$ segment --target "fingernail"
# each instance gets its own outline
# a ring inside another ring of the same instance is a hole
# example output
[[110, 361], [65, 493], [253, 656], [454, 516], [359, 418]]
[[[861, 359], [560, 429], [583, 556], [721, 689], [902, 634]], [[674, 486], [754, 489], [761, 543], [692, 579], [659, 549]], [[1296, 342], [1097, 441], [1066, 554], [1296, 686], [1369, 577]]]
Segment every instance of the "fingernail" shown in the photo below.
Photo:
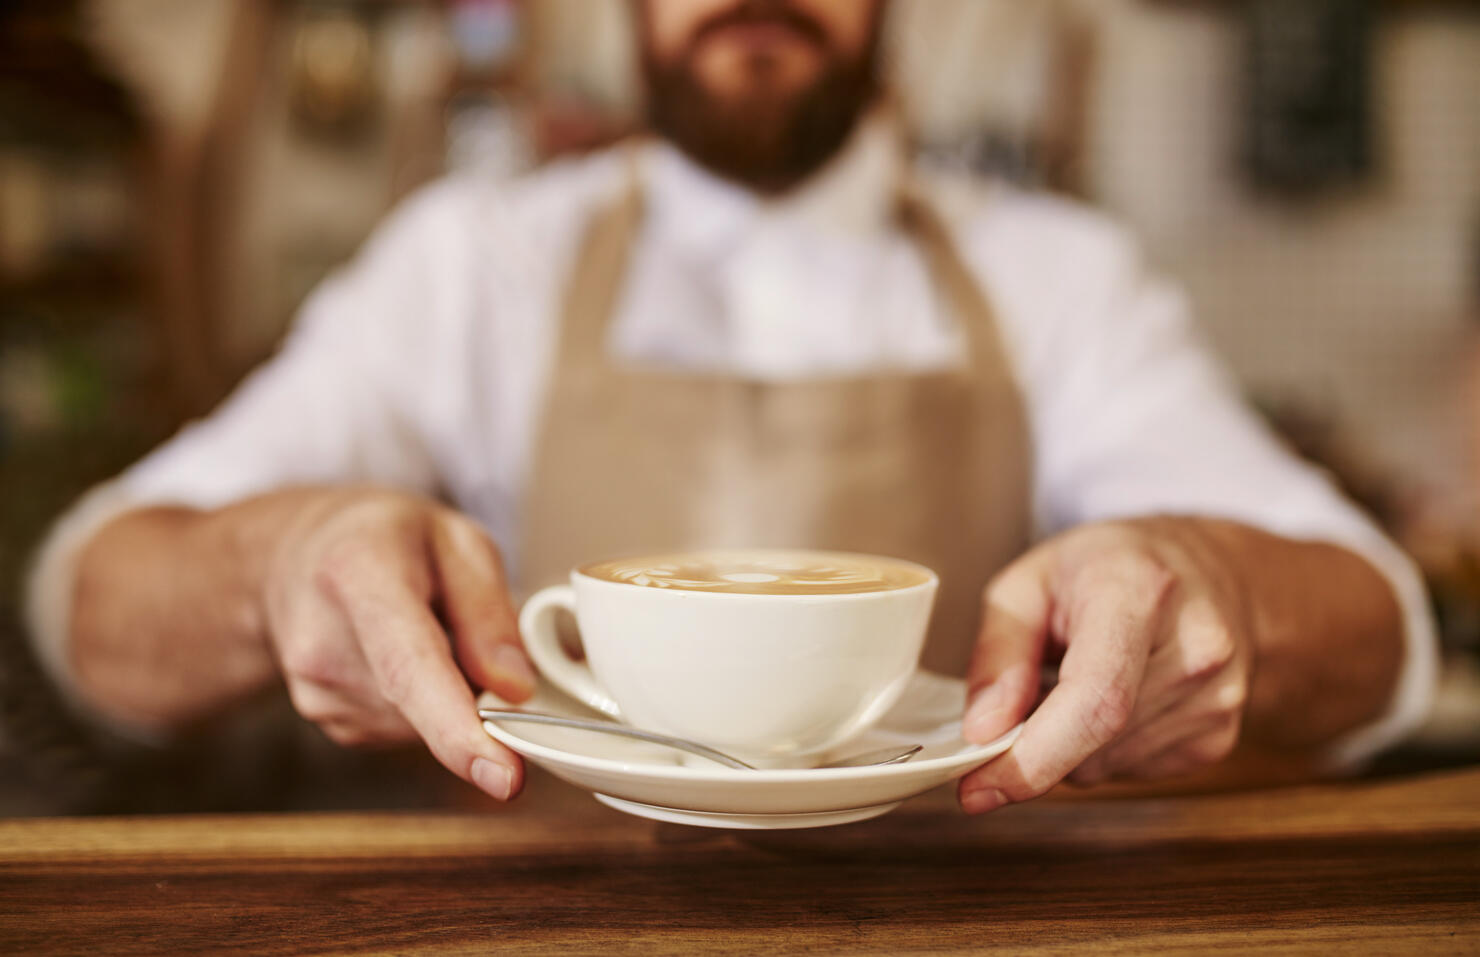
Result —
[[968, 814], [982, 814], [996, 809], [1008, 803], [1008, 798], [1002, 791], [994, 788], [982, 788], [964, 793], [961, 797], [961, 805]]
[[1001, 727], [1004, 690], [999, 681], [983, 689], [969, 705], [963, 718], [963, 735], [969, 742], [982, 744], [988, 743], [1007, 729]]
[[483, 790], [492, 796], [502, 801], [507, 801], [511, 797], [513, 788], [513, 772], [507, 767], [482, 757], [475, 759], [471, 766], [471, 775], [475, 783]]
[[500, 644], [493, 650], [492, 661], [496, 669], [514, 683], [522, 686], [527, 690], [532, 692], [536, 685], [536, 675], [524, 652], [519, 648], [511, 644]]

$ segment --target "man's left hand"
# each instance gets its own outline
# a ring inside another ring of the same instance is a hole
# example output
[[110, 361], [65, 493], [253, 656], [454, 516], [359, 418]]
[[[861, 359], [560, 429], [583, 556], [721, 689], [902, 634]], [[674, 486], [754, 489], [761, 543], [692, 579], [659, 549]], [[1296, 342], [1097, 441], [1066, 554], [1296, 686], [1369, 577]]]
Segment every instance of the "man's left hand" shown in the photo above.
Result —
[[988, 742], [1022, 721], [1036, 702], [1042, 666], [1061, 655], [1058, 682], [1026, 722], [1012, 750], [961, 780], [958, 797], [967, 812], [980, 813], [1040, 795], [1064, 779], [1085, 785], [1112, 778], [1161, 778], [1219, 762], [1235, 748], [1249, 695], [1254, 662], [1252, 610], [1237, 568], [1198, 519], [1159, 518], [1084, 526], [1043, 543], [1000, 573], [985, 590], [983, 623], [968, 679], [971, 694], [963, 722], [967, 740]]

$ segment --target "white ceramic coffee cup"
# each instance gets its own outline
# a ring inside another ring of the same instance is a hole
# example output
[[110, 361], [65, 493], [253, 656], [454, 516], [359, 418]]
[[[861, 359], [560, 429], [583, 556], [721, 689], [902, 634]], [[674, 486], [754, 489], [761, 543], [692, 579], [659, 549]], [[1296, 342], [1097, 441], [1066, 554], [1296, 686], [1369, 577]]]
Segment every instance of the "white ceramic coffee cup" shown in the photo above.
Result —
[[[548, 587], [532, 597], [521, 610], [520, 629], [531, 658], [547, 680], [592, 708], [639, 728], [683, 736], [765, 766], [799, 765], [865, 731], [893, 705], [917, 666], [938, 584], [935, 574], [922, 566], [888, 558], [923, 574], [922, 582], [883, 590], [826, 594], [758, 594], [658, 588], [602, 579], [572, 570], [570, 584]], [[574, 661], [563, 649], [555, 627], [555, 613], [562, 608], [575, 613], [587, 662]]]

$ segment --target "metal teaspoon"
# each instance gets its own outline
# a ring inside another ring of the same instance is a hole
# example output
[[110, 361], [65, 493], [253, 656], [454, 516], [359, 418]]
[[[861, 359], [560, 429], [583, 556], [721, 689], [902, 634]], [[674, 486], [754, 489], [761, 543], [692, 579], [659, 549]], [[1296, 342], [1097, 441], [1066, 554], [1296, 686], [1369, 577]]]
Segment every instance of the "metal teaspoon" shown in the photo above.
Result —
[[[733, 769], [757, 770], [755, 767], [727, 754], [694, 741], [628, 727], [607, 721], [579, 719], [543, 713], [514, 710], [479, 708], [479, 717], [485, 720], [525, 722], [617, 735], [672, 748], [700, 756]], [[918, 744], [903, 748], [894, 746], [867, 752], [830, 763], [821, 767], [833, 768], [878, 766], [903, 763], [922, 750], [924, 746]]]

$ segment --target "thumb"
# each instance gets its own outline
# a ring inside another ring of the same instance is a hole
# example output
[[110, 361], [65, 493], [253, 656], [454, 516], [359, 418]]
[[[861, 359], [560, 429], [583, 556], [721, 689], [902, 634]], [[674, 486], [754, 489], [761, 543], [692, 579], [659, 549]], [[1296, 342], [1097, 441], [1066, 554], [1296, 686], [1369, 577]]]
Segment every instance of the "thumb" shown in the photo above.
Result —
[[1048, 549], [1038, 549], [1028, 553], [999, 573], [984, 590], [982, 622], [968, 674], [968, 703], [963, 718], [963, 736], [972, 743], [990, 743], [1024, 719], [1038, 691], [1040, 671], [1052, 608]]

